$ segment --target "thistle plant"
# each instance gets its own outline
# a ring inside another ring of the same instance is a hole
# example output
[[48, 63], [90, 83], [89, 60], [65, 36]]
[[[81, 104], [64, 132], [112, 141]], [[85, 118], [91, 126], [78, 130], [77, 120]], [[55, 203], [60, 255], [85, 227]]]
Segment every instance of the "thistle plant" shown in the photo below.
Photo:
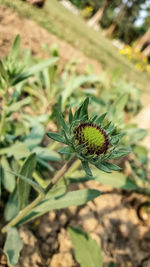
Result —
[[[33, 169], [33, 165], [35, 168], [36, 162], [36, 154], [34, 153], [30, 154], [23, 164], [22, 169], [25, 171], [21, 173], [10, 172], [17, 176], [19, 181], [21, 182], [19, 187], [17, 188], [19, 196], [23, 198], [21, 207], [18, 213], [7, 225], [2, 228], [2, 232], [8, 232], [8, 239], [6, 240], [6, 244], [10, 244], [9, 240], [14, 233], [15, 232], [17, 237], [18, 235], [15, 229], [14, 231], [14, 226], [18, 226], [32, 220], [53, 209], [59, 209], [74, 205], [82, 205], [102, 194], [99, 190], [91, 189], [85, 189], [69, 192], [64, 191], [58, 194], [57, 191], [57, 185], [59, 184], [59, 180], [64, 177], [68, 177], [78, 168], [81, 162], [86, 175], [90, 179], [94, 179], [91, 168], [92, 165], [104, 172], [110, 173], [113, 170], [120, 170], [120, 167], [109, 161], [110, 160], [124, 156], [130, 152], [125, 149], [122, 149], [119, 145], [120, 138], [123, 136], [123, 133], [118, 133], [114, 126], [108, 121], [105, 125], [106, 119], [106, 113], [99, 116], [93, 116], [90, 118], [88, 114], [89, 97], [84, 101], [74, 114], [69, 109], [69, 119], [67, 124], [65, 121], [62, 114], [60, 114], [60, 121], [62, 126], [61, 133], [47, 132], [48, 137], [65, 145], [59, 151], [59, 153], [68, 155], [68, 160], [54, 176], [48, 185], [43, 187], [39, 184], [30, 178], [25, 176], [24, 173], [28, 174], [29, 176], [33, 175], [27, 171]], [[31, 187], [31, 186], [37, 191], [38, 195], [33, 201], [26, 206], [24, 200], [29, 196], [29, 188], [25, 189], [27, 184]], [[9, 251], [6, 251], [7, 246], [5, 246], [3, 250], [7, 252], [9, 261], [11, 263], [9, 256]]]
[[96, 115], [90, 118], [88, 114], [88, 110], [89, 98], [86, 98], [82, 104], [73, 115], [71, 109], [69, 111], [69, 120], [68, 125], [65, 121], [61, 113], [60, 118], [62, 126], [61, 134], [58, 133], [48, 132], [47, 135], [54, 140], [62, 143], [66, 145], [66, 146], [60, 149], [58, 153], [65, 154], [74, 155], [81, 160], [83, 168], [88, 176], [92, 176], [92, 173], [89, 164], [93, 165], [97, 168], [105, 172], [109, 173], [113, 170], [120, 170], [120, 167], [109, 161], [126, 155], [130, 152], [124, 148], [119, 147], [119, 142], [124, 133], [118, 133], [114, 126], [109, 121], [104, 125], [104, 120], [106, 116], [106, 113], [99, 116]]

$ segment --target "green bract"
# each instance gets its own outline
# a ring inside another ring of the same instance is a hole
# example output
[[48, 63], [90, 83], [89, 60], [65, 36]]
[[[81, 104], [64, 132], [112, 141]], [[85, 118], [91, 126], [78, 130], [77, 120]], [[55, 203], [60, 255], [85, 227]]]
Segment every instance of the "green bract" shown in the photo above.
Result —
[[71, 109], [69, 111], [69, 122], [67, 125], [61, 113], [60, 115], [60, 119], [62, 127], [61, 133], [56, 133], [48, 132], [47, 135], [54, 140], [63, 143], [67, 146], [60, 149], [58, 153], [65, 154], [71, 154], [75, 153], [78, 158], [82, 161], [82, 165], [87, 175], [92, 175], [89, 165], [89, 163], [104, 171], [109, 173], [112, 170], [120, 170], [120, 167], [108, 161], [126, 155], [130, 152], [126, 149], [119, 146], [119, 141], [122, 136], [124, 136], [124, 133], [118, 133], [114, 126], [109, 122], [105, 125], [104, 121], [106, 113], [99, 116], [94, 116], [89, 118], [88, 114], [88, 110], [89, 98], [86, 98], [85, 100], [73, 115]]

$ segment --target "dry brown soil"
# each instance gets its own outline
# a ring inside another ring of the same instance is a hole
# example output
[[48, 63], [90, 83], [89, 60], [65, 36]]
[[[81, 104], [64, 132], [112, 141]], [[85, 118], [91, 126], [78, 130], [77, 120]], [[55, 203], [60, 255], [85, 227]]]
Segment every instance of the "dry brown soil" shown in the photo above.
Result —
[[20, 34], [21, 38], [22, 47], [26, 49], [31, 49], [33, 55], [36, 55], [40, 57], [46, 57], [47, 55], [45, 51], [43, 50], [42, 45], [43, 43], [48, 45], [50, 48], [52, 44], [57, 43], [59, 50], [60, 64], [64, 64], [70, 60], [78, 60], [78, 69], [83, 70], [87, 64], [92, 64], [95, 73], [100, 74], [102, 68], [100, 64], [96, 60], [87, 58], [84, 54], [67, 43], [59, 39], [55, 36], [51, 34], [31, 20], [20, 17], [10, 9], [2, 6], [0, 6], [0, 58], [4, 56], [9, 50], [14, 38], [18, 34]]
[[[88, 231], [102, 248], [104, 261], [104, 267], [107, 267], [110, 261], [115, 261], [118, 267], [150, 267], [150, 232], [149, 225], [141, 221], [137, 215], [137, 205], [141, 202], [143, 197], [140, 195], [132, 194], [113, 189], [107, 186], [103, 186], [95, 182], [91, 181], [84, 185], [80, 185], [80, 188], [84, 187], [95, 188], [102, 191], [102, 195], [84, 206], [78, 207], [71, 207], [67, 209], [54, 212], [50, 212], [35, 222], [26, 226], [20, 227], [20, 234], [23, 240], [24, 245], [17, 267], [75, 267], [79, 266], [75, 259], [72, 244], [67, 229], [69, 225], [81, 227], [83, 230]], [[59, 39], [42, 28], [34, 22], [20, 17], [9, 9], [1, 6], [0, 9], [0, 57], [3, 57], [9, 50], [12, 42], [16, 34], [20, 34], [23, 48], [30, 48], [33, 54], [38, 56], [47, 57], [41, 47], [41, 42], [46, 43], [50, 46], [54, 43], [58, 43], [61, 62], [63, 64], [72, 58], [78, 58], [80, 63], [78, 68], [82, 69], [88, 64], [92, 64], [96, 73], [101, 73], [101, 65], [94, 60], [88, 58], [70, 45]], [[1, 267], [7, 266], [1, 263]]]

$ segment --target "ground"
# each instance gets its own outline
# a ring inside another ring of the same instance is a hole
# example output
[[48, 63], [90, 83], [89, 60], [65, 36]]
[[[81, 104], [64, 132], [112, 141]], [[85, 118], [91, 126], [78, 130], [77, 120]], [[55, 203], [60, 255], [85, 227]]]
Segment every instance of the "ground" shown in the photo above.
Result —
[[[103, 194], [99, 197], [83, 206], [70, 208], [58, 211], [53, 211], [46, 214], [34, 222], [20, 228], [20, 235], [24, 243], [24, 246], [20, 256], [19, 262], [15, 267], [79, 267], [79, 264], [76, 262], [73, 249], [67, 227], [71, 225], [81, 227], [83, 230], [88, 231], [101, 247], [104, 261], [104, 267], [107, 267], [109, 262], [113, 261], [117, 263], [117, 267], [150, 267], [150, 232], [149, 228], [150, 224], [148, 220], [144, 222], [138, 217], [137, 208], [141, 202], [147, 199], [141, 195], [133, 194], [127, 192], [113, 189], [107, 186], [101, 185], [93, 181], [91, 181], [78, 187], [86, 187], [99, 189]], [[51, 34], [31, 20], [27, 19], [21, 18], [9, 9], [4, 7], [0, 7], [0, 57], [3, 57], [8, 51], [15, 35], [19, 33], [21, 35], [22, 45], [25, 48], [30, 48], [33, 54], [44, 57], [46, 56], [45, 52], [41, 49], [41, 42], [47, 43], [49, 46], [54, 42], [58, 44], [62, 65], [73, 57], [78, 58], [80, 62], [79, 66], [82, 70], [88, 64], [92, 64], [95, 72], [100, 74], [102, 70], [101, 65], [95, 60], [87, 58], [83, 53], [77, 50], [70, 45]], [[1, 263], [0, 267], [6, 266]], [[148, 98], [145, 97], [145, 104]], [[148, 114], [147, 109], [144, 114]], [[141, 117], [137, 122], [141, 122]], [[148, 122], [144, 125], [149, 125]]]
[[42, 44], [47, 44], [50, 49], [52, 44], [57, 43], [59, 51], [60, 60], [60, 64], [64, 64], [71, 60], [78, 60], [78, 67], [80, 71], [88, 65], [88, 64], [92, 64], [95, 73], [100, 74], [102, 68], [100, 63], [93, 59], [90, 59], [87, 57], [80, 51], [76, 49], [64, 41], [60, 40], [54, 35], [49, 33], [43, 28], [38, 25], [32, 20], [23, 18], [19, 16], [10, 9], [2, 6], [0, 8], [0, 58], [7, 54], [9, 50], [15, 36], [19, 34], [21, 37], [22, 48], [27, 49], [31, 49], [32, 54], [40, 57], [44, 57], [48, 56], [45, 51], [42, 47]]

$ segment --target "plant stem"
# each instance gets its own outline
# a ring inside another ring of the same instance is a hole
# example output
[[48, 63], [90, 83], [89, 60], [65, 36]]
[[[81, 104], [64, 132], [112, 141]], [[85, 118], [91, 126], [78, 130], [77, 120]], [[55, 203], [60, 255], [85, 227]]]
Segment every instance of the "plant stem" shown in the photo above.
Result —
[[[7, 225], [2, 228], [1, 232], [4, 233], [7, 231], [7, 227], [10, 226], [12, 226], [11, 227], [15, 225], [27, 214], [36, 206], [37, 206], [42, 199], [44, 199], [45, 194], [57, 183], [68, 170], [73, 163], [75, 159], [75, 156], [73, 156], [68, 162], [64, 164], [62, 168], [56, 174], [52, 180], [46, 188], [45, 189], [43, 194], [43, 192], [39, 192], [39, 194], [37, 198], [22, 210], [19, 213], [15, 218], [10, 221]], [[78, 165], [77, 163], [76, 168], [78, 167], [79, 163], [77, 160]], [[73, 167], [73, 171], [74, 169], [76, 167]]]
[[38, 204], [43, 198], [44, 197], [42, 192], [41, 192], [36, 199], [27, 206], [22, 210], [19, 213], [15, 218], [10, 221], [7, 225], [2, 228], [1, 232], [4, 233], [7, 231], [7, 227], [10, 226], [12, 227], [13, 226], [17, 224], [24, 216]]
[[58, 171], [52, 180], [45, 189], [44, 191], [46, 195], [50, 189], [51, 190], [54, 185], [59, 181], [64, 174], [65, 173], [66, 173], [75, 160], [75, 156], [76, 155], [72, 156], [70, 160], [66, 163], [65, 163], [61, 169], [59, 170], [61, 171]]
[[69, 177], [81, 164], [81, 160], [77, 159], [71, 167], [71, 169], [70, 167], [66, 173], [65, 172], [65, 177]]

